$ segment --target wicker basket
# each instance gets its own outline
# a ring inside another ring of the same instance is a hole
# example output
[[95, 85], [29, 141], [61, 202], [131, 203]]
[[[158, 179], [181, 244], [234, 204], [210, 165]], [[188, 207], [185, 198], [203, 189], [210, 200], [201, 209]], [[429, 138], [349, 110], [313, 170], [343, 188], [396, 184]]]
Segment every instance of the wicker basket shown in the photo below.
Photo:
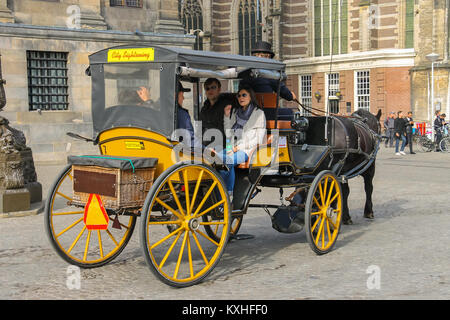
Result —
[[99, 194], [102, 198], [103, 206], [107, 209], [111, 209], [115, 210], [127, 208], [141, 208], [148, 192], [153, 183], [155, 168], [138, 168], [134, 170], [123, 170], [116, 168], [111, 168], [96, 166], [92, 166], [72, 165], [73, 179], [73, 204], [83, 206], [86, 204], [91, 193]]

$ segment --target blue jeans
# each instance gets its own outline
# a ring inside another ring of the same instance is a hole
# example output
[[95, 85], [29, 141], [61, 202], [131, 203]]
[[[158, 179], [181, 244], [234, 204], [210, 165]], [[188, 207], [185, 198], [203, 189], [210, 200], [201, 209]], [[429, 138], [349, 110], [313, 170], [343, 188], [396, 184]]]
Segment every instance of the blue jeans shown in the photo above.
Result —
[[231, 155], [227, 155], [226, 150], [223, 150], [222, 157], [224, 164], [228, 167], [228, 171], [224, 170], [220, 170], [219, 172], [224, 180], [228, 192], [232, 192], [234, 188], [235, 180], [235, 166], [244, 163], [248, 160], [248, 155], [244, 152], [239, 150]]
[[400, 151], [404, 151], [404, 150], [406, 143], [406, 137], [403, 135], [399, 136], [401, 137], [395, 137], [396, 141], [395, 146], [395, 151], [396, 153], [399, 152], [398, 147], [399, 149], [399, 142], [401, 138], [402, 141], [401, 149]]

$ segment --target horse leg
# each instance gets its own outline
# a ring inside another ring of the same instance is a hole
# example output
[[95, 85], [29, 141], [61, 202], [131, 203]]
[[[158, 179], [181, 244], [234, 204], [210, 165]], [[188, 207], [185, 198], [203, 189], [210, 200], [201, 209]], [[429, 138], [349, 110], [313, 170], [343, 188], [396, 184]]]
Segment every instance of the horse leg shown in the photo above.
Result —
[[348, 197], [350, 192], [348, 184], [348, 182], [346, 183], [342, 183], [342, 185], [341, 186], [343, 195], [342, 196], [343, 205], [342, 220], [345, 225], [349, 225], [353, 224], [353, 223], [349, 214], [348, 201]]
[[374, 219], [373, 210], [372, 198], [373, 188], [373, 178], [375, 174], [375, 163], [373, 163], [362, 175], [364, 179], [364, 186], [366, 195], [366, 199], [364, 211], [364, 217], [370, 219]]

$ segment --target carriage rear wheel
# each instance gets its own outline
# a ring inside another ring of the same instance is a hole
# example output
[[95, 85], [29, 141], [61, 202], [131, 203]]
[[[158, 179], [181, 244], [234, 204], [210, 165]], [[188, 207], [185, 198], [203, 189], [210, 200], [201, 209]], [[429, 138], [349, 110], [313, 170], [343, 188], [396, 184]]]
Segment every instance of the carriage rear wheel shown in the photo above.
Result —
[[[154, 183], [147, 196], [143, 209], [143, 219], [141, 227], [141, 244], [147, 263], [154, 274], [164, 282], [175, 287], [185, 287], [199, 283], [212, 271], [222, 255], [228, 241], [231, 221], [230, 207], [224, 182], [218, 173], [208, 166], [202, 164], [186, 163], [179, 163], [171, 167], [162, 173]], [[204, 232], [207, 227], [210, 231], [214, 230], [214, 236]]]
[[52, 187], [47, 198], [45, 213], [45, 223], [47, 234], [52, 245], [58, 254], [69, 263], [81, 267], [86, 268], [99, 267], [111, 261], [120, 254], [127, 244], [132, 235], [136, 221], [136, 216], [132, 215], [113, 215], [109, 216], [108, 226], [102, 230], [92, 230], [88, 229], [84, 221], [84, 207], [71, 205], [72, 197], [72, 183], [73, 178], [71, 165], [65, 167]]
[[336, 242], [340, 230], [342, 218], [342, 191], [340, 183], [334, 173], [330, 171], [322, 171], [316, 176], [311, 185], [307, 197], [305, 207], [305, 215], [306, 237], [313, 251], [318, 254], [325, 254], [332, 250]]

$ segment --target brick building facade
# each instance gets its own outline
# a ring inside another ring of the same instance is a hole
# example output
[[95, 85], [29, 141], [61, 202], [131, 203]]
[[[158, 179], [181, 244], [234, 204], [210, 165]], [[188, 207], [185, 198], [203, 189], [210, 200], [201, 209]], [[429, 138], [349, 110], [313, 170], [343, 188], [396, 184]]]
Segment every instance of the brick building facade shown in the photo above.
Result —
[[384, 116], [391, 111], [413, 111], [415, 118], [420, 121], [429, 121], [430, 97], [430, 62], [424, 57], [433, 51], [439, 53], [443, 60], [435, 65], [435, 98], [438, 107], [449, 113], [448, 67], [449, 27], [448, 16], [449, 0], [373, 0], [182, 0], [183, 3], [196, 1], [201, 5], [205, 17], [202, 28], [210, 35], [201, 39], [209, 50], [241, 54], [239, 43], [243, 33], [240, 28], [254, 28], [250, 20], [240, 24], [240, 7], [260, 14], [261, 33], [253, 37], [271, 42], [277, 58], [287, 63], [288, 85], [304, 103], [314, 107], [345, 114], [360, 108], [367, 108], [374, 113], [381, 109]]

